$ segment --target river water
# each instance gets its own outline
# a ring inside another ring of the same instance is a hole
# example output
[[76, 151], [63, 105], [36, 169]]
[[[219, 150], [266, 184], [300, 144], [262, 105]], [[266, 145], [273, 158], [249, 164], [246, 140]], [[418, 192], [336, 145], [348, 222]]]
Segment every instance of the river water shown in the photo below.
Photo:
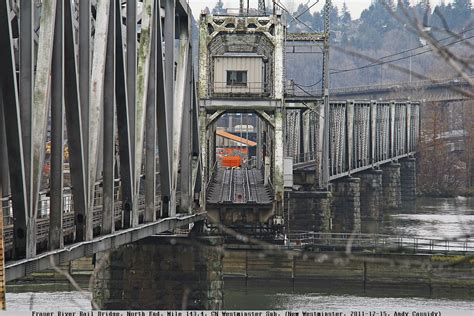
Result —
[[[357, 287], [339, 286], [335, 284], [322, 284], [313, 286], [289, 284], [278, 282], [270, 282], [248, 283], [233, 281], [226, 281], [224, 294], [225, 300], [225, 309], [280, 310], [299, 310], [303, 309], [322, 310], [365, 310], [382, 309], [386, 311], [395, 311], [402, 307], [407, 310], [428, 309], [474, 310], [474, 297], [466, 296], [458, 298], [447, 293], [442, 296], [434, 297], [424, 293], [420, 293], [406, 289], [372, 289], [364, 289]], [[381, 224], [365, 224], [365, 231], [409, 236], [449, 238], [474, 234], [474, 198], [467, 198], [460, 197], [445, 199], [419, 199], [415, 205], [404, 206], [401, 210], [387, 214]], [[7, 291], [7, 310], [12, 311], [29, 310], [33, 309], [40, 310], [74, 310], [90, 308], [90, 293], [86, 292], [82, 294], [72, 291], [56, 291], [40, 292], [45, 289], [40, 286], [33, 291], [12, 293]]]

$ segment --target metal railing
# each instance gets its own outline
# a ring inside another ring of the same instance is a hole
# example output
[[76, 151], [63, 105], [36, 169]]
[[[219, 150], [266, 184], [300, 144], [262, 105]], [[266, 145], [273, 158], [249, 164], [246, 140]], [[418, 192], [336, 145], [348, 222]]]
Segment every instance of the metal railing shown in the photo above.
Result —
[[[372, 91], [376, 90], [380, 90], [407, 89], [417, 89], [429, 87], [435, 87], [448, 85], [453, 86], [459, 86], [466, 85], [467, 81], [461, 78], [445, 78], [441, 79], [419, 80], [410, 82], [389, 83], [383, 84], [375, 84], [368, 86], [360, 86], [344, 87], [334, 88], [329, 91], [333, 94], [340, 94], [356, 92], [362, 92], [370, 90]], [[471, 75], [470, 79], [474, 78]]]
[[261, 17], [268, 16], [270, 11], [271, 10], [261, 10], [254, 8], [248, 8], [246, 7], [241, 10], [240, 8], [226, 8], [221, 10], [223, 11], [215, 12], [212, 14], [215, 16], [228, 16], [245, 17], [249, 16], [254, 17]]
[[[37, 224], [37, 244], [47, 243], [49, 236], [50, 191], [44, 191], [40, 193], [38, 203]], [[72, 192], [70, 187], [65, 187], [63, 191], [63, 237], [72, 236], [74, 240], [75, 227], [74, 218], [74, 206]], [[13, 217], [11, 196], [2, 197], [0, 206], [2, 207], [4, 224], [4, 239], [5, 251], [9, 251], [13, 245]], [[97, 181], [95, 185], [93, 213], [93, 227], [97, 228], [101, 226], [103, 214], [102, 210], [103, 206], [103, 198], [102, 181]], [[122, 205], [120, 179], [115, 179], [114, 190], [114, 204], [115, 222], [121, 222], [123, 218], [123, 210]], [[138, 201], [138, 210], [139, 216], [142, 215], [145, 208], [145, 196], [140, 194]], [[157, 192], [155, 204], [159, 207], [161, 199]]]
[[[420, 102], [330, 101], [329, 106], [329, 112], [326, 116], [329, 132], [329, 150], [327, 154], [323, 152], [322, 144], [319, 140], [323, 130], [321, 126], [317, 126], [313, 132], [311, 123], [301, 126], [303, 119], [300, 114], [288, 116], [292, 121], [288, 119], [286, 125], [287, 155], [294, 158], [294, 168], [304, 168], [309, 163], [316, 160], [316, 170], [329, 170], [329, 178], [333, 180], [360, 171], [411, 155], [416, 152], [420, 133]], [[309, 152], [302, 154], [298, 153], [302, 147], [306, 149], [302, 136], [303, 132], [310, 133], [309, 140], [316, 138], [316, 143], [309, 142]], [[317, 161], [317, 151], [321, 151], [321, 160]], [[328, 166], [324, 165], [324, 155], [326, 154]]]
[[[364, 93], [369, 91], [390, 90], [403, 90], [412, 89], [410, 90], [450, 86], [464, 86], [468, 85], [467, 81], [461, 78], [445, 78], [441, 79], [419, 80], [411, 82], [399, 82], [379, 84], [374, 84], [357, 86], [330, 88], [330, 95], [334, 96], [355, 93]], [[299, 86], [292, 80], [288, 80], [285, 86], [285, 91], [288, 97], [311, 97], [322, 98], [321, 88], [317, 86], [316, 87], [306, 88]], [[472, 75], [470, 78], [473, 79]]]
[[230, 84], [227, 82], [213, 82], [211, 86], [211, 95], [236, 95], [240, 96], [251, 95], [258, 95], [262, 96], [269, 95], [268, 89], [268, 85], [263, 82], [256, 82], [236, 83]]
[[313, 151], [314, 152], [301, 153], [292, 155], [294, 165], [296, 163], [301, 163], [311, 161], [315, 161], [317, 158], [317, 152]]
[[418, 253], [466, 254], [474, 253], [474, 238], [449, 239], [433, 238], [413, 236], [399, 236], [379, 234], [372, 234], [358, 233], [356, 234], [344, 233], [300, 232], [288, 234], [286, 245], [291, 248], [310, 247], [322, 249], [343, 250], [348, 248], [352, 251], [363, 250], [373, 250], [379, 252], [392, 252], [397, 251], [401, 252]]

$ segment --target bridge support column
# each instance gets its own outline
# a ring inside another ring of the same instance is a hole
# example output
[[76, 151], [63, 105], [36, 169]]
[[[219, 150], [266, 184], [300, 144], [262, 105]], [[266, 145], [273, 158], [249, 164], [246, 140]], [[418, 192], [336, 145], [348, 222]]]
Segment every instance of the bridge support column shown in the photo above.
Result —
[[382, 168], [383, 173], [382, 174], [383, 198], [383, 209], [393, 209], [401, 207], [401, 194], [400, 171], [400, 163], [388, 163], [390, 164], [383, 165]]
[[383, 215], [380, 212], [382, 204], [383, 195], [382, 184], [382, 170], [371, 169], [373, 170], [364, 171], [357, 175], [361, 178], [360, 189], [360, 210], [362, 219], [377, 220]]
[[334, 197], [332, 205], [333, 221], [333, 232], [361, 232], [360, 196], [360, 179], [358, 178], [347, 177], [337, 180], [332, 183], [333, 187], [332, 191]]
[[221, 309], [223, 302], [223, 290], [222, 253], [219, 248], [222, 244], [222, 239], [218, 237], [184, 238], [178, 237], [160, 237], [156, 236], [144, 239], [136, 243], [127, 245], [108, 253], [102, 253], [101, 258], [96, 259], [96, 265], [102, 265], [97, 277], [93, 297], [99, 308], [110, 310], [170, 310], [187, 309], [196, 310]]
[[332, 197], [331, 192], [325, 191], [290, 191], [287, 204], [288, 214], [288, 221], [287, 225], [289, 234], [295, 231], [306, 231], [329, 232], [331, 231], [331, 201]]
[[416, 158], [407, 158], [400, 161], [400, 172], [401, 194], [401, 198], [402, 202], [412, 202], [416, 200]]

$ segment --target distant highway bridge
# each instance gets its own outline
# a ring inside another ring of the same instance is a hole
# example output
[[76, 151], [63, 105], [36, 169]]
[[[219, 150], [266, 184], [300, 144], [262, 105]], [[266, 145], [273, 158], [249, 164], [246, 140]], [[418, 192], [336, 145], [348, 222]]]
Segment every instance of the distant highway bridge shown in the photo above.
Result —
[[[425, 102], [431, 102], [440, 101], [444, 102], [459, 101], [470, 99], [474, 96], [474, 88], [467, 81], [460, 78], [438, 79], [386, 84], [359, 86], [339, 88], [334, 88], [330, 90], [331, 99], [338, 100], [355, 99], [382, 100], [421, 100]], [[297, 86], [291, 87], [290, 83], [290, 88], [286, 91], [291, 91], [287, 96], [287, 100], [293, 101], [305, 101], [314, 99], [316, 96], [321, 98], [320, 91], [316, 91], [303, 90]], [[474, 76], [470, 78], [474, 80]]]

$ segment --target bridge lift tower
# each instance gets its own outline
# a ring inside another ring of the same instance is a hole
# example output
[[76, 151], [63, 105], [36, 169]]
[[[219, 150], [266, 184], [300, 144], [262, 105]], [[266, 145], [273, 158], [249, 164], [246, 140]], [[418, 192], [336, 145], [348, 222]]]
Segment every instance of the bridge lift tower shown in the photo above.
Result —
[[[264, 183], [270, 192], [271, 199], [266, 208], [259, 207], [255, 218], [259, 223], [279, 224], [283, 223], [283, 201], [284, 191], [283, 176], [284, 154], [283, 140], [284, 104], [284, 47], [285, 31], [281, 14], [269, 15], [263, 10], [244, 8], [242, 4], [235, 12], [228, 8], [226, 15], [201, 15], [200, 27], [199, 78], [198, 92], [200, 100], [201, 148], [204, 175], [202, 181], [202, 202], [211, 217], [223, 219], [218, 209], [206, 205], [206, 193], [209, 184], [216, 175], [215, 134], [217, 120], [226, 113], [256, 113], [263, 127], [257, 138], [257, 159], [260, 163], [257, 167], [263, 177]], [[236, 202], [231, 198], [230, 203]]]
[[[324, 43], [325, 62], [324, 91], [318, 100], [328, 102], [327, 57], [327, 26], [324, 33], [287, 34], [284, 18], [276, 6], [270, 14], [261, 0], [257, 9], [245, 7], [242, 0], [238, 9], [227, 9], [225, 13], [213, 15], [203, 13], [200, 18], [199, 84], [198, 88], [200, 115], [200, 139], [203, 170], [201, 193], [201, 204], [206, 210], [209, 216], [227, 225], [242, 224], [256, 224], [277, 227], [284, 225], [284, 183], [287, 128], [285, 97], [285, 66], [286, 42], [315, 42]], [[257, 133], [257, 143], [256, 166], [253, 171], [263, 178], [260, 184], [259, 178], [247, 180], [248, 175], [239, 171], [229, 176], [220, 167], [216, 157], [216, 122], [224, 115], [230, 113], [255, 113], [261, 127]], [[266, 190], [269, 194], [269, 204], [262, 199], [255, 205], [259, 190]], [[234, 199], [240, 185], [244, 186], [242, 199]], [[232, 179], [236, 174], [245, 179]], [[216, 189], [221, 195], [216, 198]]]

